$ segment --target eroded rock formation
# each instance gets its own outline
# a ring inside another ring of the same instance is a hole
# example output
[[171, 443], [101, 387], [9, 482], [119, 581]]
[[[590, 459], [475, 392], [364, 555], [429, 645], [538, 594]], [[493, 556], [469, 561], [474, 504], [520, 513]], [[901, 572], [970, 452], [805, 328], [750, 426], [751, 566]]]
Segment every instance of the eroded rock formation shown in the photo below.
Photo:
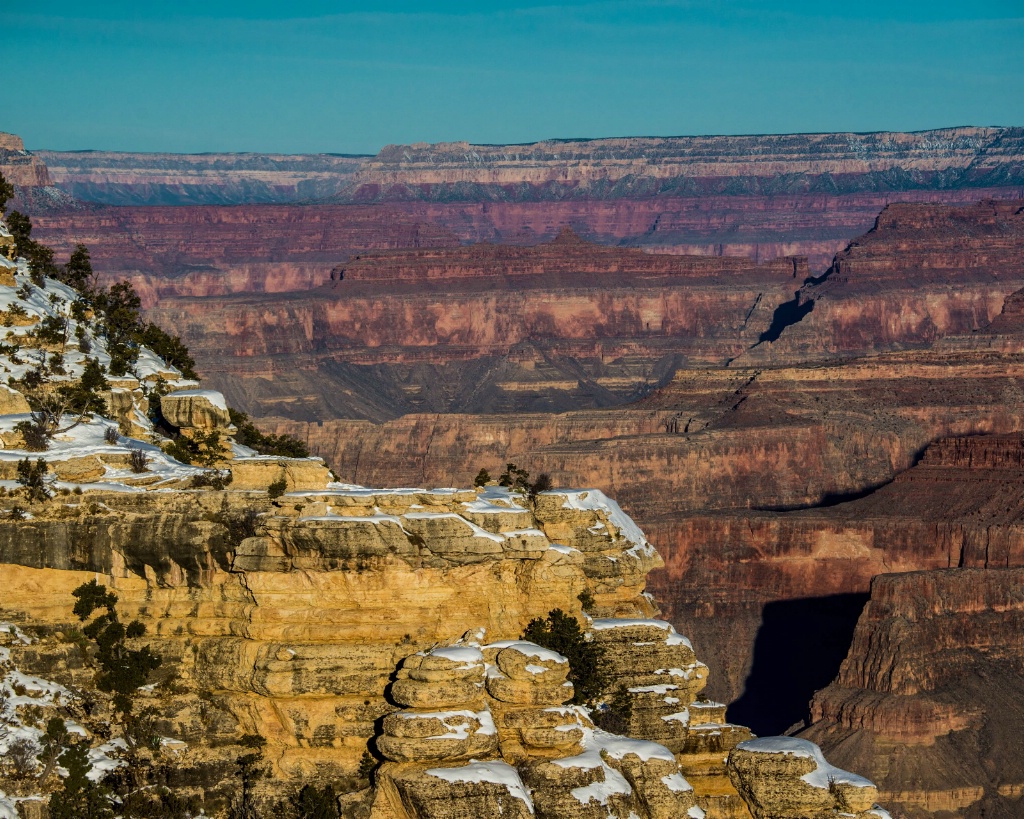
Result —
[[[658, 555], [615, 503], [596, 491], [545, 491], [531, 505], [506, 490], [371, 490], [341, 487], [288, 494], [271, 505], [263, 492], [90, 493], [79, 502], [32, 505], [32, 521], [0, 521], [0, 566], [3, 572], [5, 634], [38, 636], [4, 642], [0, 663], [74, 689], [89, 688], [92, 673], [77, 642], [68, 639], [73, 588], [98, 575], [117, 593], [123, 614], [148, 625], [152, 645], [165, 661], [159, 679], [141, 695], [174, 762], [166, 784], [216, 810], [232, 787], [228, 771], [247, 735], [263, 736], [276, 777], [260, 786], [266, 797], [279, 797], [286, 784], [353, 777], [371, 736], [384, 760], [373, 793], [348, 800], [372, 800], [371, 816], [382, 819], [503, 814], [543, 817], [741, 817], [749, 815], [741, 795], [758, 793], [763, 772], [726, 773], [726, 755], [751, 733], [724, 721], [724, 705], [697, 700], [708, 671], [685, 640], [665, 621], [647, 619], [655, 610], [642, 588]], [[595, 729], [586, 709], [565, 705], [574, 694], [565, 657], [517, 638], [528, 621], [558, 607], [581, 617], [579, 590], [591, 601], [590, 638], [603, 649], [610, 683], [632, 702], [628, 739]], [[63, 712], [88, 726], [105, 712], [101, 705], [85, 711], [67, 694]], [[460, 639], [457, 632], [468, 622], [477, 628]], [[258, 513], [261, 525], [244, 527]]]
[[[876, 779], [885, 801], [913, 816], [1011, 816], [1020, 814], [1024, 775], [1020, 755], [1008, 751], [1018, 746], [1023, 727], [1020, 691], [1022, 663], [1020, 636], [1024, 622], [1024, 603], [1021, 598], [1024, 569], [963, 568], [878, 576], [872, 583], [871, 597], [858, 623], [848, 655], [835, 682], [816, 694], [811, 707], [811, 726], [800, 734], [823, 745], [830, 758]], [[1000, 461], [998, 446], [988, 451]]]

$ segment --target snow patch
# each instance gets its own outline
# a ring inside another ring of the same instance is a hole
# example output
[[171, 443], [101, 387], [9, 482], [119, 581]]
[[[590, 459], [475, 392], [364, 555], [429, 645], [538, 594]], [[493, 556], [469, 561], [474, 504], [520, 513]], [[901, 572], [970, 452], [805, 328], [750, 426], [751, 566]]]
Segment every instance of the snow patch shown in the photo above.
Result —
[[514, 767], [500, 761], [482, 761], [471, 760], [469, 764], [455, 768], [435, 768], [426, 770], [425, 774], [451, 782], [486, 782], [504, 786], [510, 795], [524, 802], [530, 814], [534, 814], [534, 807], [530, 795]]
[[811, 759], [816, 763], [816, 768], [800, 778], [813, 787], [827, 789], [832, 781], [859, 787], [874, 787], [873, 783], [868, 779], [838, 768], [828, 763], [820, 749], [817, 745], [809, 741], [793, 737], [765, 737], [738, 743], [737, 748], [750, 752], [788, 755]]

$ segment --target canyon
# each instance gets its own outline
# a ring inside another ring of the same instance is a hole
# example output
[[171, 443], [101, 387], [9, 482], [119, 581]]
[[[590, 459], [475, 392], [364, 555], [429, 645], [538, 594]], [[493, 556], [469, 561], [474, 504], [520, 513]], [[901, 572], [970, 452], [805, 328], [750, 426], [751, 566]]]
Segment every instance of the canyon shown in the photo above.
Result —
[[[618, 498], [657, 545], [666, 563], [647, 582], [664, 614], [709, 665], [708, 694], [729, 705], [728, 718], [762, 733], [803, 732], [840, 763], [879, 782], [882, 801], [908, 817], [1014, 815], [1023, 784], [1016, 768], [997, 761], [1018, 754], [1013, 732], [985, 728], [1016, 708], [1013, 576], [1022, 559], [1020, 481], [1024, 347], [1024, 200], [1020, 197], [1020, 129], [955, 129], [921, 135], [754, 138], [682, 143], [633, 141], [489, 147], [456, 145], [389, 148], [354, 169], [333, 204], [220, 207], [86, 207], [33, 214], [38, 234], [66, 254], [77, 240], [89, 244], [104, 281], [126, 276], [136, 284], [153, 318], [186, 338], [208, 380], [272, 431], [294, 434], [322, 456], [345, 482], [390, 486], [467, 485], [481, 467], [496, 475], [510, 460], [561, 485], [596, 486]], [[929, 675], [927, 657], [953, 651], [942, 628], [964, 638], [945, 675]], [[949, 601], [941, 616], [910, 602], [923, 596]], [[964, 754], [988, 756], [992, 765], [951, 767]]]
[[[566, 225], [593, 242], [640, 246], [656, 252], [743, 256], [759, 261], [786, 255], [805, 255], [815, 275], [823, 271], [848, 240], [868, 229], [880, 209], [896, 201], [966, 204], [983, 198], [1014, 199], [1024, 195], [1024, 132], [1018, 128], [955, 128], [915, 133], [833, 134], [556, 140], [525, 145], [489, 146], [462, 144], [387, 146], [375, 156], [212, 154], [188, 155], [36, 151], [60, 190], [84, 202], [119, 206], [106, 217], [126, 224], [97, 226], [84, 212], [54, 224], [48, 242], [86, 241], [94, 248], [117, 233], [131, 235], [134, 250], [109, 266], [120, 275], [186, 277], [190, 264], [209, 265], [227, 281], [237, 281], [244, 258], [231, 264], [185, 242], [178, 258], [147, 253], [145, 248], [174, 242], [181, 227], [162, 205], [199, 206], [193, 220], [233, 221], [232, 210], [217, 205], [291, 204], [287, 212], [297, 231], [294, 242], [273, 242], [280, 210], [254, 208], [229, 241], [247, 243], [251, 262], [270, 254], [279, 263], [293, 262], [310, 250], [302, 239], [306, 222], [339, 232], [350, 219], [381, 219], [383, 236], [392, 217], [449, 231], [454, 241], [528, 244], [552, 239]], [[391, 245], [354, 242], [336, 250], [337, 262], [351, 252]], [[323, 266], [316, 282], [326, 281], [329, 266]], [[251, 289], [260, 290], [259, 277], [249, 277]], [[336, 209], [312, 202], [343, 204]]]

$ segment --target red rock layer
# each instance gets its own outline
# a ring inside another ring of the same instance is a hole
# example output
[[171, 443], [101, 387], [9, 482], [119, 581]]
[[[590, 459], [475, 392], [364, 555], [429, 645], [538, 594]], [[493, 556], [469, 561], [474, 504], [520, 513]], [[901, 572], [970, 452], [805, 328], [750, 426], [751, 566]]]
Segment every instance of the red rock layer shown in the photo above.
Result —
[[899, 347], [928, 345], [944, 336], [974, 333], [988, 325], [999, 315], [1008, 296], [1018, 290], [1024, 280], [1024, 200], [1001, 202], [987, 201], [966, 207], [891, 205], [881, 212], [874, 228], [837, 255], [826, 276], [801, 288], [798, 301], [814, 308], [798, 323], [786, 329], [776, 342], [760, 346], [744, 359], [749, 362], [791, 361], [801, 358], [816, 359], [825, 354], [849, 355]]
[[88, 245], [95, 268], [108, 280], [131, 279], [147, 307], [166, 296], [183, 295], [205, 298], [239, 292], [283, 292], [307, 290], [329, 281], [331, 268], [354, 251], [453, 245], [458, 240], [445, 230], [379, 207], [353, 209], [340, 206], [301, 208], [268, 205], [224, 208], [97, 208], [33, 216], [35, 235], [55, 248], [59, 257], [69, 255], [76, 243]]
[[[1024, 569], [960, 569], [880, 575], [872, 583], [870, 599], [857, 624], [848, 655], [836, 680], [813, 698], [810, 727], [800, 734], [818, 742], [835, 763], [854, 767], [879, 783], [884, 801], [911, 816], [1019, 816], [1024, 785], [1024, 707], [1020, 682], [1024, 669], [1024, 649], [1020, 638], [1024, 625]], [[994, 468], [1014, 473], [1018, 485], [1023, 474], [1018, 463]], [[974, 448], [960, 441], [961, 452]]]

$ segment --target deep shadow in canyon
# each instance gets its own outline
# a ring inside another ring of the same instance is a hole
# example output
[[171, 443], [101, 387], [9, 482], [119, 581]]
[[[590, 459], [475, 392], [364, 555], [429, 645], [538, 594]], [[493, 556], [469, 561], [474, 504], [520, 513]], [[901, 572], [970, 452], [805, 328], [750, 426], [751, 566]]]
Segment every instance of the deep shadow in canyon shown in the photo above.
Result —
[[764, 606], [761, 625], [756, 636], [751, 667], [742, 695], [728, 708], [727, 716], [730, 722], [747, 725], [759, 736], [779, 735], [807, 717], [809, 703], [814, 693], [832, 682], [849, 650], [857, 621], [870, 595], [865, 593], [852, 593], [770, 602]]

